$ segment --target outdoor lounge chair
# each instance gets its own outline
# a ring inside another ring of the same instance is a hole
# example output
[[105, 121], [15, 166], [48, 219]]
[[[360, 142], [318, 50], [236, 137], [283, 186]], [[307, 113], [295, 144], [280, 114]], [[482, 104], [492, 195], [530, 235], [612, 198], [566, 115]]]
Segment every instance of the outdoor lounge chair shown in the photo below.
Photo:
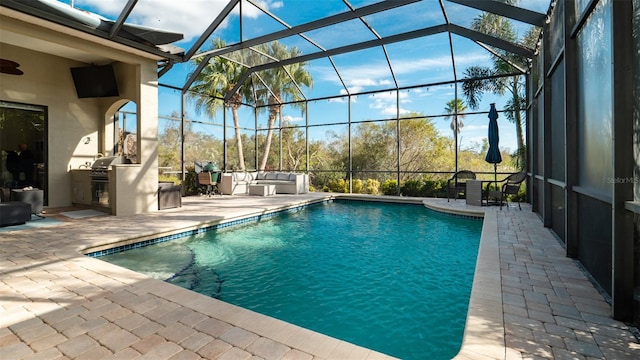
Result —
[[[517, 195], [519, 191], [520, 187], [522, 183], [526, 178], [526, 172], [517, 172], [519, 173], [514, 173], [499, 181], [498, 182], [502, 183], [500, 191], [489, 191], [487, 197], [491, 196], [496, 198], [500, 203], [500, 209], [507, 201], [508, 195]], [[521, 211], [521, 205], [518, 197], [518, 206]]]
[[448, 202], [453, 195], [457, 200], [460, 194], [466, 194], [466, 182], [469, 180], [476, 180], [476, 175], [474, 172], [466, 170], [462, 170], [455, 173], [447, 182], [447, 196]]
[[203, 172], [198, 173], [198, 184], [202, 186], [206, 186], [205, 194], [210, 197], [213, 193], [214, 196], [217, 191], [218, 193], [218, 180], [221, 173], [218, 172], [201, 171]]

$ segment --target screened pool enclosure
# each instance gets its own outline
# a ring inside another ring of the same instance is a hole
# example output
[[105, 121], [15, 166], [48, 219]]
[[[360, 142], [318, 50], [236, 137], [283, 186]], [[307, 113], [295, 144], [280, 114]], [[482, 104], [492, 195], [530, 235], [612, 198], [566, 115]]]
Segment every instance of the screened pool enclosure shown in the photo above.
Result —
[[[447, 179], [456, 170], [470, 169], [488, 178], [494, 177], [494, 166], [485, 162], [489, 103], [496, 103], [500, 111], [501, 147], [505, 160], [497, 169], [504, 175], [524, 168], [527, 108], [526, 87], [532, 59], [549, 6], [548, 2], [523, 2], [520, 8], [498, 2], [452, 1], [334, 1], [321, 5], [304, 1], [282, 5], [249, 1], [231, 1], [221, 8], [214, 21], [200, 24], [203, 28], [197, 39], [184, 43], [186, 49], [181, 61], [169, 61], [160, 68], [159, 154], [160, 176], [183, 175], [197, 160], [212, 159], [225, 171], [251, 170], [308, 172], [315, 190], [400, 194], [400, 184], [410, 181]], [[135, 18], [135, 9], [145, 4], [140, 0], [128, 18]], [[297, 11], [287, 8], [295, 3]]]
[[[438, 183], [458, 170], [472, 170], [485, 180], [495, 177], [493, 164], [486, 162], [490, 104], [497, 104], [501, 162], [495, 171], [504, 175], [521, 170], [526, 171], [526, 197], [530, 207], [562, 243], [568, 256], [579, 261], [611, 302], [614, 318], [640, 323], [640, 176], [640, 58], [640, 0], [514, 0], [270, 1], [244, 0], [214, 1], [94, 0], [38, 1], [1, 0], [0, 6], [97, 37], [99, 41], [158, 56], [158, 115], [146, 124], [158, 125], [157, 136], [140, 137], [141, 104], [126, 104], [117, 116], [117, 127], [147, 143], [152, 159], [147, 181], [155, 185], [156, 146], [160, 179], [185, 181], [195, 161], [210, 160], [227, 172], [249, 170], [305, 172], [310, 175], [312, 190], [398, 195], [441, 196]], [[51, 45], [34, 42], [42, 53], [52, 53]], [[57, 175], [61, 183], [68, 177], [64, 163]], [[22, 46], [22, 36], [11, 39], [16, 47]], [[72, 13], [69, 5], [90, 13]], [[155, 71], [156, 60], [147, 64]], [[152, 70], [154, 97], [156, 77]]]

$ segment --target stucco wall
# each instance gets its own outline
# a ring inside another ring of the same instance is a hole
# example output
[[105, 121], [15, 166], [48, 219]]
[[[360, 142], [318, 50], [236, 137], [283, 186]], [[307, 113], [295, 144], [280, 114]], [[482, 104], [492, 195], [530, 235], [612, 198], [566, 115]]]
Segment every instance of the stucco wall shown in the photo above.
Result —
[[[77, 98], [69, 67], [84, 65], [69, 60], [5, 44], [0, 44], [0, 51], [3, 57], [19, 63], [24, 76], [0, 74], [0, 100], [44, 106], [47, 108], [48, 158], [49, 206], [70, 206], [70, 176], [68, 172], [70, 168], [77, 168], [87, 161], [91, 161], [98, 152], [98, 128], [101, 118], [100, 109], [102, 100]], [[93, 139], [88, 144], [84, 144], [87, 137]]]
[[[138, 173], [131, 177], [135, 182], [119, 184], [129, 195], [137, 198], [136, 203], [146, 205], [129, 207], [121, 213], [126, 214], [157, 210], [154, 194], [149, 193], [149, 188], [157, 188], [157, 88], [156, 61], [141, 58], [131, 63], [115, 62], [114, 67], [121, 97], [79, 99], [76, 94], [70, 71], [70, 67], [85, 66], [89, 65], [83, 63], [11, 45], [0, 43], [0, 53], [3, 58], [18, 62], [25, 75], [0, 74], [0, 100], [44, 106], [47, 110], [48, 180], [48, 207], [62, 207], [71, 205], [71, 178], [69, 170], [78, 168], [86, 162], [94, 160], [96, 155], [110, 149], [112, 133], [105, 132], [106, 119], [121, 105], [129, 99], [138, 103], [139, 134], [138, 142], [141, 166], [135, 167]], [[114, 53], [114, 57], [127, 58], [126, 55]], [[85, 144], [88, 136], [92, 140]]]

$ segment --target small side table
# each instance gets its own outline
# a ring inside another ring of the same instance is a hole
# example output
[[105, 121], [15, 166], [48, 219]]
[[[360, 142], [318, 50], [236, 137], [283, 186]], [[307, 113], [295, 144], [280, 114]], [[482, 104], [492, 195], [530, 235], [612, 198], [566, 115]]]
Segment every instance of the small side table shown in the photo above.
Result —
[[482, 181], [476, 180], [468, 180], [466, 183], [466, 204], [476, 206], [482, 206]]
[[18, 189], [11, 189], [11, 197], [12, 201], [16, 201], [31, 204], [31, 214], [38, 214], [42, 213], [43, 209], [43, 196], [44, 198], [43, 190], [37, 189], [28, 190]]
[[275, 185], [263, 184], [255, 184], [253, 185], [249, 185], [249, 195], [266, 196], [275, 195], [276, 191], [276, 187]]

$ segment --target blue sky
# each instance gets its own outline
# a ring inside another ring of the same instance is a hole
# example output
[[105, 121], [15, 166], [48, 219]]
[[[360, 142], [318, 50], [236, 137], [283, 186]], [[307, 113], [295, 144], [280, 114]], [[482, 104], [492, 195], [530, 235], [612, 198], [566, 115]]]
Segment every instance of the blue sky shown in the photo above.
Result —
[[[448, 35], [445, 33], [386, 45], [387, 60], [384, 49], [377, 47], [331, 57], [346, 87], [340, 80], [330, 61], [326, 58], [311, 61], [307, 67], [314, 80], [313, 89], [303, 89], [306, 98], [315, 99], [330, 96], [395, 88], [394, 75], [399, 87], [450, 81], [454, 79]], [[366, 24], [357, 19], [305, 34], [317, 44], [327, 49], [374, 39], [376, 35], [367, 28], [368, 23], [381, 36], [397, 34], [444, 23], [438, 0], [424, 0], [418, 3], [397, 8], [383, 15], [376, 14], [365, 17]], [[187, 50], [226, 4], [225, 0], [139, 0], [127, 22], [183, 33], [185, 40], [175, 44]], [[414, 112], [435, 116], [443, 114], [447, 102], [455, 97], [455, 88], [451, 85], [414, 88], [400, 92], [399, 107], [394, 91], [351, 97], [352, 121], [389, 118]], [[222, 37], [228, 44], [283, 29], [284, 26], [244, 0], [242, 6], [242, 18], [237, 7], [210, 38]], [[341, 0], [261, 0], [255, 2], [289, 25], [294, 26], [349, 10]], [[467, 67], [475, 65], [490, 66], [490, 54], [467, 38], [452, 35], [457, 79], [462, 78]], [[347, 98], [313, 101], [309, 107], [309, 122], [347, 122]], [[462, 148], [475, 146], [487, 136], [487, 115], [467, 115], [460, 135]], [[74, 0], [75, 7], [98, 13], [110, 19], [116, 19], [127, 0]], [[445, 1], [447, 15], [452, 23], [467, 27], [480, 11]], [[160, 79], [160, 83], [181, 86], [192, 68], [189, 63], [175, 65], [173, 69]], [[515, 150], [515, 128], [502, 116], [498, 120], [501, 132], [501, 148]], [[293, 36], [280, 41], [291, 48], [295, 46], [304, 54], [319, 52], [317, 47], [299, 36]], [[160, 115], [168, 115], [179, 108], [179, 100], [168, 97], [168, 92], [161, 92]], [[477, 111], [488, 111], [490, 103], [495, 102], [499, 110], [504, 107], [505, 99], [491, 94], [485, 94]], [[520, 6], [543, 13], [547, 11], [549, 0], [522, 0]], [[434, 117], [434, 123], [443, 136], [451, 136], [450, 122], [442, 117]], [[291, 122], [303, 121], [299, 110], [287, 107], [282, 114]], [[218, 114], [215, 119], [207, 119], [204, 114], [196, 115], [194, 108], [186, 109], [188, 115], [206, 122], [221, 123], [222, 115]], [[254, 127], [254, 119], [251, 111], [241, 111], [242, 122], [248, 127]], [[373, 0], [350, 0], [349, 4], [357, 8], [377, 2]], [[514, 27], [519, 35], [524, 34], [529, 27], [514, 21]], [[312, 132], [311, 137], [322, 138], [325, 134], [321, 127]], [[259, 125], [266, 121], [266, 113], [259, 118]], [[463, 98], [462, 91], [458, 89], [458, 97]], [[209, 40], [203, 47], [210, 48]]]

